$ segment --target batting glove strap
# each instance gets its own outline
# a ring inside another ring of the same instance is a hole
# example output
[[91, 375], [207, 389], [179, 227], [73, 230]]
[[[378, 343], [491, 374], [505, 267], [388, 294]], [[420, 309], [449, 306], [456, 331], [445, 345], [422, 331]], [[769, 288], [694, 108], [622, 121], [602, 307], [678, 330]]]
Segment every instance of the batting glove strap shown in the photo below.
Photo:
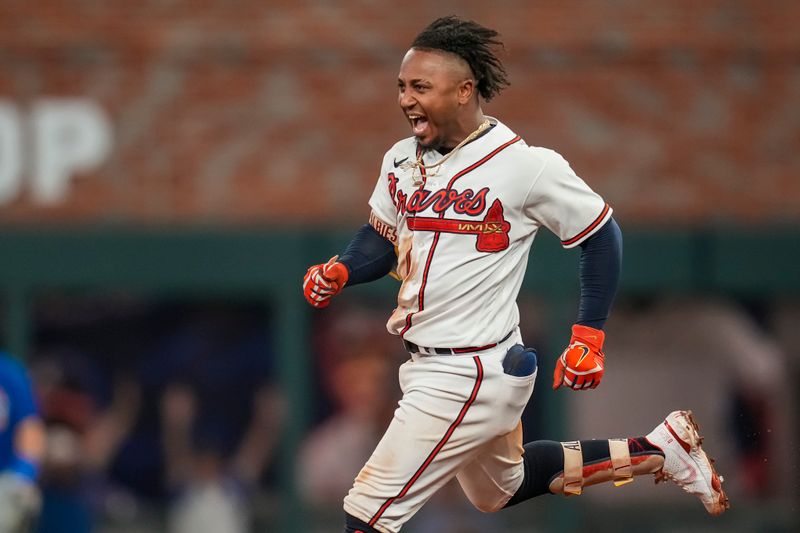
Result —
[[604, 331], [587, 326], [577, 324], [572, 325], [572, 337], [570, 343], [577, 341], [579, 341], [599, 352], [602, 352], [605, 336]]
[[346, 266], [341, 263], [337, 262], [338, 256], [334, 256], [327, 263], [312, 266], [308, 269], [303, 280], [303, 290], [304, 296], [310, 305], [317, 308], [322, 308], [327, 307], [330, 303], [330, 299], [341, 291], [346, 284], [349, 276], [349, 272]]

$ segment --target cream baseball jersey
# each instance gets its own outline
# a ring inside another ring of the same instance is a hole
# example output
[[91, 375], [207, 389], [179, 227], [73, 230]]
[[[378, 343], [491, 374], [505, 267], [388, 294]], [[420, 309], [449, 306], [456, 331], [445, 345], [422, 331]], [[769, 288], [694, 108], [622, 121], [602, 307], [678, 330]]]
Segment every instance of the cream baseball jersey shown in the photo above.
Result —
[[[380, 176], [369, 202], [372, 211], [369, 222], [383, 235], [395, 244], [398, 256], [397, 273], [402, 280], [396, 307], [387, 324], [390, 332], [420, 346], [439, 348], [472, 348], [490, 345], [503, 339], [518, 325], [519, 316], [516, 299], [526, 270], [528, 255], [537, 232], [543, 226], [558, 236], [565, 248], [577, 246], [601, 227], [611, 216], [613, 210], [570, 167], [558, 153], [548, 149], [528, 146], [521, 138], [496, 119], [490, 119], [493, 128], [456, 151], [438, 168], [429, 167], [443, 156], [433, 151], [419, 152], [413, 136], [398, 142], [384, 156]], [[409, 165], [421, 155], [428, 171]]]

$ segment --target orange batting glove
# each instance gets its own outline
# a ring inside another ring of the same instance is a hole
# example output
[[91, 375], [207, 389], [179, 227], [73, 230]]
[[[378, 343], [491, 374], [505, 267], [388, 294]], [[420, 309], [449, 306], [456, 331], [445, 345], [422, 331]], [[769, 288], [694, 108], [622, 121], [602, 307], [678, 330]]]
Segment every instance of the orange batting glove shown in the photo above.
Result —
[[604, 356], [602, 349], [604, 338], [604, 332], [587, 326], [576, 324], [572, 326], [572, 336], [569, 344], [557, 361], [554, 374], [553, 389], [557, 389], [563, 384], [575, 390], [581, 390], [595, 388], [599, 385], [604, 373]]
[[330, 299], [341, 291], [347, 282], [349, 277], [349, 272], [347, 268], [344, 264], [337, 262], [338, 255], [331, 258], [327, 263], [315, 265], [309, 268], [304, 276], [303, 285], [304, 296], [310, 305], [316, 308], [326, 308], [330, 303]]

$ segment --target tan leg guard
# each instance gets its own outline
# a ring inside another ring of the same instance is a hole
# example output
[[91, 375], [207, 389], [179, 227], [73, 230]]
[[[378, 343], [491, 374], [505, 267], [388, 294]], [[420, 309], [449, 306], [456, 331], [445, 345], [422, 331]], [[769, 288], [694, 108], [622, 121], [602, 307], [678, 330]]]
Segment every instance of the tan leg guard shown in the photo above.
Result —
[[579, 495], [582, 493], [583, 481], [583, 456], [580, 441], [571, 441], [567, 442], [561, 442], [564, 454], [563, 494], [567, 495]]
[[564, 472], [550, 482], [550, 491], [554, 493], [562, 493], [567, 496], [572, 495], [580, 495], [584, 487], [604, 482], [613, 481], [614, 485], [618, 487], [633, 481], [634, 476], [656, 472], [663, 466], [663, 457], [659, 455], [641, 455], [632, 460], [627, 437], [617, 439], [608, 439], [608, 447], [609, 453], [607, 460], [593, 460], [589, 465], [584, 465], [583, 451], [580, 441], [561, 442], [564, 460]]
[[627, 437], [617, 439], [608, 439], [610, 456], [613, 469], [614, 485], [618, 487], [627, 483], [633, 481], [633, 472], [630, 455], [628, 441]]

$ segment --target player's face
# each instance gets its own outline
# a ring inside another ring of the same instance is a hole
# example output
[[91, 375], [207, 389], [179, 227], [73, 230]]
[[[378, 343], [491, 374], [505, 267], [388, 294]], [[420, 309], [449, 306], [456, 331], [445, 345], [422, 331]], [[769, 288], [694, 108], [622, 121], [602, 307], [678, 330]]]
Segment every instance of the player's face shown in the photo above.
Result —
[[464, 61], [445, 53], [425, 50], [410, 49], [402, 61], [398, 78], [398, 102], [411, 126], [412, 132], [422, 147], [430, 149], [451, 148], [458, 144], [465, 136], [459, 126], [459, 115], [465, 102], [464, 93], [465, 80], [470, 80], [471, 71]]

